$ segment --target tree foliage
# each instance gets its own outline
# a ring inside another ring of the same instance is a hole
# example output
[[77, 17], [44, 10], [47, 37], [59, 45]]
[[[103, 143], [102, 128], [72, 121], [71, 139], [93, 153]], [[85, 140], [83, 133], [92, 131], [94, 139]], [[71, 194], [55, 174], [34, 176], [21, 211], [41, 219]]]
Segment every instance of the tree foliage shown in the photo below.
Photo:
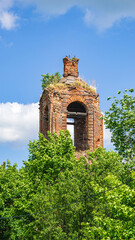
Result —
[[41, 133], [37, 141], [30, 142], [29, 147], [29, 160], [24, 162], [24, 166], [18, 171], [16, 165], [12, 166], [8, 163], [5, 168], [1, 165], [0, 170], [0, 233], [1, 239], [20, 240], [24, 239], [33, 240], [37, 239], [58, 240], [64, 239], [73, 240], [89, 240], [94, 239], [109, 240], [133, 240], [135, 233], [135, 174], [134, 170], [130, 170], [120, 161], [120, 157], [117, 153], [100, 148], [89, 154], [89, 160], [93, 163], [89, 165], [85, 158], [81, 157], [79, 162], [75, 157], [73, 144], [68, 131], [65, 134], [62, 130], [59, 135], [48, 133], [48, 141]]
[[[109, 107], [109, 111], [105, 112], [105, 116], [104, 119], [106, 127], [107, 128], [109, 128], [112, 134], [111, 136], [111, 140], [114, 144], [115, 148], [121, 156], [125, 159], [131, 160], [135, 160], [135, 100], [134, 91], [133, 89], [129, 89], [129, 93], [125, 88], [125, 90], [121, 98], [118, 98], [114, 97], [114, 101], [112, 103], [110, 109]], [[118, 91], [118, 95], [120, 95], [122, 91]], [[108, 101], [110, 98], [109, 96]]]
[[48, 85], [58, 83], [61, 78], [61, 76], [59, 72], [54, 73], [56, 74], [49, 75], [49, 73], [41, 75], [42, 77], [41, 81], [42, 83], [41, 88], [42, 86], [42, 90], [44, 90]]

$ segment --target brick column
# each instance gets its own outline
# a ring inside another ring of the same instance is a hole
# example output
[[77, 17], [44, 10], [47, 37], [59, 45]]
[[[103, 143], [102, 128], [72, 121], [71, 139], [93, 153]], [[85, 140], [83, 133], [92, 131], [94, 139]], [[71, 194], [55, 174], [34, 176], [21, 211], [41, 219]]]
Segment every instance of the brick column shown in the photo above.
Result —
[[92, 111], [88, 112], [88, 147], [92, 152], [94, 145], [94, 128], [93, 119], [94, 121], [93, 116], [93, 108]]

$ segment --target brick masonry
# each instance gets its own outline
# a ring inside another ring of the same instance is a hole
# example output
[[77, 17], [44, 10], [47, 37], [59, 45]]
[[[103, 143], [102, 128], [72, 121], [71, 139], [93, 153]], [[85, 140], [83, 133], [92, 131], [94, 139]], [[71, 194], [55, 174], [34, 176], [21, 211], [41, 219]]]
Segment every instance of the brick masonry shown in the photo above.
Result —
[[85, 111], [84, 116], [78, 115], [74, 113], [73, 114], [72, 118], [74, 118], [74, 140], [77, 152], [79, 150], [85, 151], [84, 150], [88, 149], [92, 151], [94, 148], [98, 148], [99, 146], [103, 147], [103, 120], [99, 118], [102, 116], [99, 105], [99, 95], [95, 92], [88, 90], [81, 85], [73, 85], [69, 83], [78, 81], [78, 63], [79, 59], [71, 59], [67, 57], [63, 59], [64, 65], [64, 72], [63, 77], [59, 86], [59, 84], [52, 88], [49, 87], [44, 90], [40, 99], [40, 132], [44, 134], [45, 137], [47, 137], [47, 131], [59, 133], [60, 129], [65, 130], [67, 129], [67, 122], [68, 106], [72, 103], [77, 103], [80, 107], [82, 106]]

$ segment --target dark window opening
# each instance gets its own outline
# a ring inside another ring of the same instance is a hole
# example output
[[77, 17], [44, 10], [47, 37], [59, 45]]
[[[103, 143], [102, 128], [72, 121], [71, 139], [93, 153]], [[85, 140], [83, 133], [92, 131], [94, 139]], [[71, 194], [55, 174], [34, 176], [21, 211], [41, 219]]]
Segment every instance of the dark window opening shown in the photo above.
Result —
[[85, 107], [80, 103], [78, 102], [71, 102], [73, 103], [69, 104], [68, 109], [67, 107], [68, 112], [75, 112], [86, 113]]

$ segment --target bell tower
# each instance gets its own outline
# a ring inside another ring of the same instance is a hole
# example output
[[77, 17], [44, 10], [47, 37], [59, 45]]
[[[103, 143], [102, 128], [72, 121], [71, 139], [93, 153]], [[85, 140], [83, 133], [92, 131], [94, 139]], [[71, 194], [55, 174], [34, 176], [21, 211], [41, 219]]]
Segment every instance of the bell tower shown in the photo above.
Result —
[[72, 133], [72, 139], [77, 151], [82, 150], [86, 150], [88, 149], [92, 151], [94, 148], [103, 147], [103, 121], [100, 116], [102, 116], [99, 105], [99, 95], [94, 87], [90, 86], [85, 82], [79, 78], [78, 73], [78, 65], [79, 59], [75, 57], [71, 59], [66, 56], [63, 60], [64, 66], [64, 72], [63, 76], [58, 83], [56, 83], [49, 85], [44, 90], [40, 99], [40, 132], [44, 134], [45, 137], [47, 137], [47, 131], [59, 133], [60, 129], [64, 130], [69, 129]]

